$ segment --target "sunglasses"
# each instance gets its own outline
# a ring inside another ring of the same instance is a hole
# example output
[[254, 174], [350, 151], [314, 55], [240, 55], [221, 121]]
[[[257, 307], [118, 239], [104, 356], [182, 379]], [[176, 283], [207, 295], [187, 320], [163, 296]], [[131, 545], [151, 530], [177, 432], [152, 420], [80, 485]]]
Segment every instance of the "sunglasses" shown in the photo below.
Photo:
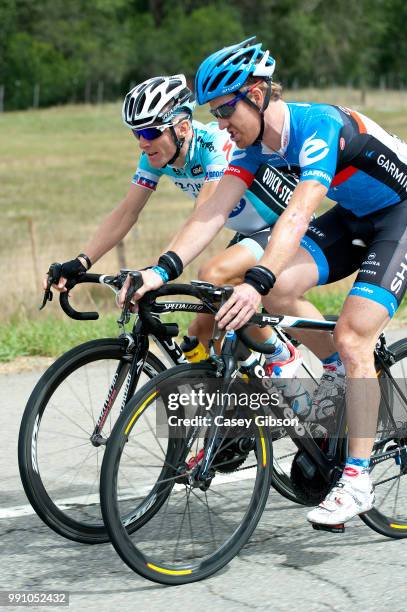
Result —
[[244, 99], [258, 83], [256, 82], [245, 91], [240, 93], [231, 100], [230, 101], [220, 105], [214, 109], [210, 109], [210, 113], [217, 119], [227, 119], [231, 117], [236, 110], [236, 106], [239, 101]]
[[167, 124], [162, 126], [154, 127], [141, 129], [139, 130], [133, 129], [132, 131], [135, 137], [139, 140], [141, 136], [146, 140], [151, 141], [161, 137], [165, 129], [169, 127]]

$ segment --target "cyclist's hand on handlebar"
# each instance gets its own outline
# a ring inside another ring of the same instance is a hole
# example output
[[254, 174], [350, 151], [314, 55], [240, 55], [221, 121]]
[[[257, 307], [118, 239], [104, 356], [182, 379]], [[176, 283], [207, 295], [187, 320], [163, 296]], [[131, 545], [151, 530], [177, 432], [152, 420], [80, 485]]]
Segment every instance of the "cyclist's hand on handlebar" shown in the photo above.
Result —
[[232, 295], [220, 309], [215, 318], [220, 329], [226, 328], [226, 330], [236, 330], [243, 326], [251, 317], [256, 312], [261, 300], [261, 295], [250, 285], [244, 283], [235, 287]]
[[[86, 273], [87, 269], [79, 258], [76, 258], [67, 262], [66, 262], [61, 265], [61, 275], [57, 283], [52, 285], [53, 288], [60, 292], [67, 292], [65, 287], [67, 280], [73, 279], [78, 277]], [[46, 290], [47, 288], [48, 276], [43, 279], [43, 289]]]
[[[142, 298], [144, 294], [152, 290], [160, 288], [164, 283], [160, 275], [150, 269], [139, 272], [142, 274], [143, 284], [134, 294], [132, 301], [134, 303], [138, 301]], [[128, 289], [130, 285], [130, 278], [128, 275], [119, 294], [118, 303], [120, 307], [123, 307]]]

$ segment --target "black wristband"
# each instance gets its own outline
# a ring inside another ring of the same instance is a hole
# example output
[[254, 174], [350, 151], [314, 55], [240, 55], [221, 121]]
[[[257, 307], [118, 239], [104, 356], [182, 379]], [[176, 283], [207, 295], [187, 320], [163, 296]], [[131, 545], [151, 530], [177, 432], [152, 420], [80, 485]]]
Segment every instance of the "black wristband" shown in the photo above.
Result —
[[250, 285], [258, 291], [262, 296], [267, 295], [274, 285], [276, 278], [274, 274], [268, 269], [263, 266], [259, 265], [249, 269], [246, 273], [244, 278], [244, 282]]
[[174, 280], [182, 274], [183, 270], [183, 264], [181, 259], [176, 253], [172, 251], [168, 251], [160, 256], [159, 260], [157, 265], [163, 268], [167, 272], [169, 280]]
[[82, 253], [81, 253], [76, 257], [78, 258], [82, 258], [86, 261], [87, 265], [87, 270], [88, 270], [92, 267], [92, 263], [90, 259], [86, 254]]

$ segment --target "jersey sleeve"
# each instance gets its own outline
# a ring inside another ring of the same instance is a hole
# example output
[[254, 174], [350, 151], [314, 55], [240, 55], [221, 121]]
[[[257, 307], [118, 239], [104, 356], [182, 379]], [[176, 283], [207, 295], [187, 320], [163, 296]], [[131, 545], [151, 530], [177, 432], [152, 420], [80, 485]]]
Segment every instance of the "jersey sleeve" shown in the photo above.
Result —
[[343, 124], [339, 114], [333, 107], [327, 107], [321, 106], [315, 110], [313, 109], [305, 119], [301, 133], [302, 136], [300, 144], [299, 163], [301, 171], [300, 176], [300, 181], [315, 180], [319, 182], [329, 189], [331, 183], [336, 172], [340, 134]]
[[201, 154], [202, 164], [205, 171], [205, 175], [204, 182], [219, 181], [222, 177], [225, 170], [228, 164], [231, 153], [233, 148], [233, 144], [227, 133], [217, 129], [209, 132], [201, 139]]
[[232, 158], [225, 172], [225, 175], [236, 176], [244, 181], [248, 187], [250, 187], [254, 179], [256, 173], [262, 162], [261, 156], [261, 152], [257, 153], [256, 146], [252, 146], [247, 149], [235, 149], [233, 153]]
[[132, 183], [141, 187], [154, 191], [162, 174], [161, 170], [154, 168], [149, 164], [148, 160], [147, 155], [143, 152], [140, 157], [139, 165], [133, 177]]

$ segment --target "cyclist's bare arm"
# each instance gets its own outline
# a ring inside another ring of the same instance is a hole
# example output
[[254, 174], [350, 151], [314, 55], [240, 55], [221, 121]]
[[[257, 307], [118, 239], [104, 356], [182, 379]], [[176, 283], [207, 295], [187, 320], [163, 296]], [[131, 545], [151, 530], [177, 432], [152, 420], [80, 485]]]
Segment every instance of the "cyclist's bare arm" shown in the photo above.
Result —
[[306, 231], [313, 215], [323, 200], [327, 192], [327, 188], [319, 182], [312, 180], [300, 182], [295, 189], [287, 207], [275, 225], [269, 242], [262, 257], [258, 263], [272, 270], [275, 275], [280, 274], [288, 265], [300, 246], [300, 242]]
[[[152, 192], [146, 188], [131, 184], [128, 192], [124, 199], [114, 208], [102, 222], [97, 229], [95, 233], [85, 247], [83, 251], [90, 259], [93, 264], [125, 237], [137, 221], [140, 213], [147, 202]], [[53, 287], [59, 291], [64, 291], [66, 279], [62, 276], [58, 284]], [[87, 269], [87, 262], [82, 258], [79, 258]], [[45, 278], [43, 282], [44, 290], [48, 279]]]
[[[214, 194], [219, 183], [219, 181], [212, 181], [204, 183], [198, 196], [196, 199], [194, 208], [193, 213], [201, 206]], [[172, 239], [168, 246], [162, 251], [164, 252], [174, 250], [173, 247], [176, 241], [182, 236], [183, 228], [180, 229]]]
[[118, 242], [124, 238], [137, 221], [140, 213], [151, 195], [152, 191], [143, 187], [131, 184], [129, 191], [125, 197], [102, 222], [91, 239], [84, 248], [84, 252], [90, 259], [94, 263], [115, 246]]
[[224, 225], [226, 222], [230, 213], [240, 199], [247, 188], [246, 183], [241, 179], [235, 176], [225, 175], [219, 182], [215, 191], [209, 198], [205, 200], [204, 204], [196, 207], [171, 244], [171, 250], [175, 251], [182, 260], [185, 266], [198, 256], [208, 245]]

